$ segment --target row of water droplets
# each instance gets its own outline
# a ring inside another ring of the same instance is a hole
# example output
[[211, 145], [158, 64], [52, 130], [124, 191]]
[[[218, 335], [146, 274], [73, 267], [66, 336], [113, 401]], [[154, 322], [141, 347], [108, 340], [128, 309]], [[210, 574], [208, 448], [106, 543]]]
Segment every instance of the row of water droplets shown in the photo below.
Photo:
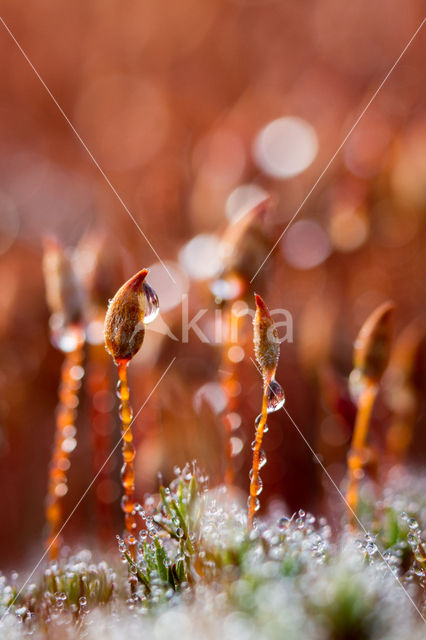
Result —
[[[282, 386], [273, 377], [267, 388], [267, 413], [268, 415], [281, 409], [285, 403], [285, 395]], [[256, 487], [256, 496], [254, 505], [256, 513], [260, 508], [260, 501], [258, 496], [260, 495], [263, 489], [263, 482], [259, 474], [257, 474]], [[259, 470], [264, 467], [267, 461], [266, 455], [263, 449], [261, 447], [259, 454], [259, 461], [258, 468]], [[255, 420], [255, 437], [256, 435], [259, 424], [262, 418], [262, 414], [259, 414]], [[250, 483], [252, 483], [254, 472], [251, 468], [249, 475]], [[254, 452], [256, 445], [256, 438], [251, 442], [251, 447]], [[263, 428], [264, 435], [270, 429], [266, 423]], [[251, 497], [248, 497], [248, 503], [250, 507], [251, 502]]]

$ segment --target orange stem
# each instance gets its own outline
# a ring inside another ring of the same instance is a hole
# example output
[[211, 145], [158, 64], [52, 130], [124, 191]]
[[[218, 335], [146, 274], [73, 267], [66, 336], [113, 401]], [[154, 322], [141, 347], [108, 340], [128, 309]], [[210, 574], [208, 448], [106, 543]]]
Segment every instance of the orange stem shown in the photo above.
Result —
[[232, 307], [227, 313], [224, 323], [225, 337], [225, 342], [222, 351], [222, 369], [230, 369], [230, 375], [222, 385], [224, 391], [227, 399], [227, 405], [222, 418], [225, 432], [225, 462], [224, 483], [228, 486], [233, 484], [235, 476], [232, 452], [231, 437], [232, 439], [232, 423], [230, 417], [230, 413], [234, 412], [238, 407], [238, 402], [235, 390], [238, 380], [235, 362], [230, 360], [228, 353], [230, 348], [234, 345], [233, 338], [238, 337], [241, 320], [240, 316], [233, 314]]
[[81, 376], [75, 374], [79, 371], [73, 367], [80, 367], [83, 360], [83, 341], [81, 341], [72, 352], [66, 353], [61, 372], [61, 381], [58, 393], [59, 399], [56, 415], [56, 426], [54, 447], [49, 467], [49, 476], [45, 512], [48, 533], [46, 543], [50, 559], [56, 559], [58, 555], [62, 542], [59, 535], [62, 521], [62, 497], [68, 492], [67, 481], [67, 472], [70, 466], [70, 454], [76, 445], [75, 440], [76, 431], [75, 424], [78, 402], [78, 392], [81, 385]]
[[378, 388], [377, 384], [369, 383], [360, 396], [351, 447], [348, 456], [348, 462], [349, 482], [346, 494], [346, 500], [349, 506], [353, 526], [354, 525], [359, 499], [359, 489], [360, 481], [363, 476], [363, 468], [365, 464], [366, 443], [373, 405], [378, 392]]
[[135, 473], [134, 469], [135, 449], [133, 442], [133, 434], [131, 429], [132, 415], [132, 411], [129, 402], [129, 389], [127, 375], [128, 360], [120, 360], [118, 364], [120, 406], [119, 410], [122, 424], [122, 434], [123, 444], [122, 448], [123, 460], [123, 465], [121, 471], [121, 477], [123, 492], [121, 506], [124, 513], [125, 525], [125, 529], [127, 537], [133, 534], [136, 527], [136, 516], [134, 511], [135, 505]]
[[260, 454], [264, 430], [267, 420], [267, 394], [268, 384], [264, 384], [262, 404], [262, 409], [261, 418], [257, 427], [256, 432], [255, 443], [253, 451], [253, 456], [252, 471], [250, 483], [250, 492], [248, 508], [248, 527], [250, 531], [253, 527], [256, 509], [256, 504], [259, 486]]

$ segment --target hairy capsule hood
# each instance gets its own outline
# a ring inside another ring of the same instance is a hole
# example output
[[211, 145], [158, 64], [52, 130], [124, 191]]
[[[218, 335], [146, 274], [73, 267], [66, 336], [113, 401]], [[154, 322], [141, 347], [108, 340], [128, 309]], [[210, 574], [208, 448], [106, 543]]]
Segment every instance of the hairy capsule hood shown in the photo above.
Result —
[[261, 370], [264, 381], [269, 383], [274, 376], [278, 365], [279, 355], [279, 341], [278, 334], [268, 308], [262, 298], [257, 294], [255, 294], [256, 310], [254, 321], [254, 344], [255, 356]]
[[142, 269], [128, 280], [118, 291], [110, 302], [105, 318], [104, 333], [106, 347], [109, 352], [116, 362], [129, 360], [133, 358], [139, 350], [143, 342], [145, 331], [144, 319], [152, 303], [153, 297], [158, 304], [155, 292], [144, 282], [148, 273], [148, 269]]
[[374, 382], [378, 382], [381, 378], [387, 366], [389, 360], [391, 343], [391, 328], [394, 306], [393, 302], [385, 302], [373, 311], [362, 326], [354, 344], [354, 367], [364, 377]]

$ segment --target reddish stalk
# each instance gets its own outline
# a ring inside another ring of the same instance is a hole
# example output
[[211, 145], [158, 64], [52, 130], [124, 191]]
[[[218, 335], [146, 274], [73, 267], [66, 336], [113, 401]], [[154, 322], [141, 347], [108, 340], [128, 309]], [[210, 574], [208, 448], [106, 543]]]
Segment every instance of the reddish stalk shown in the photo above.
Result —
[[258, 496], [261, 490], [260, 478], [259, 474], [260, 468], [260, 455], [263, 435], [267, 420], [268, 397], [267, 393], [268, 385], [266, 382], [263, 389], [262, 410], [260, 420], [256, 429], [256, 434], [253, 452], [253, 460], [250, 478], [250, 491], [248, 509], [248, 526], [250, 530], [253, 528], [255, 514], [259, 507], [259, 500]]
[[233, 484], [235, 475], [234, 469], [231, 440], [233, 431], [232, 422], [230, 414], [234, 412], [238, 405], [235, 392], [238, 381], [235, 362], [229, 358], [229, 350], [233, 345], [232, 339], [235, 333], [238, 337], [238, 327], [240, 323], [240, 318], [233, 314], [232, 309], [227, 312], [224, 323], [225, 337], [225, 343], [222, 350], [222, 368], [230, 372], [227, 379], [223, 381], [222, 386], [227, 400], [227, 404], [222, 418], [225, 434], [225, 462], [224, 481], [225, 485], [229, 486]]
[[81, 377], [75, 367], [81, 367], [83, 361], [84, 341], [80, 340], [73, 351], [66, 353], [61, 372], [61, 381], [58, 394], [59, 398], [56, 417], [56, 426], [54, 448], [49, 468], [48, 492], [47, 492], [45, 512], [48, 530], [46, 544], [50, 559], [56, 559], [58, 555], [62, 542], [59, 534], [63, 516], [62, 499], [68, 490], [67, 481], [67, 472], [70, 466], [70, 455], [76, 445], [75, 435], [76, 431], [75, 424], [78, 402], [78, 394], [81, 384]]
[[353, 526], [355, 523], [359, 497], [359, 487], [364, 474], [364, 468], [368, 452], [366, 447], [368, 431], [373, 407], [378, 391], [378, 385], [373, 383], [367, 384], [360, 397], [358, 407], [351, 448], [348, 454], [348, 462], [349, 482], [346, 494], [346, 499], [350, 509], [350, 515]]
[[123, 461], [123, 465], [121, 471], [121, 477], [123, 492], [121, 504], [125, 519], [125, 528], [127, 536], [133, 535], [136, 525], [136, 516], [134, 511], [135, 505], [135, 480], [134, 461], [136, 452], [133, 442], [133, 436], [131, 425], [133, 416], [129, 401], [129, 389], [127, 375], [127, 367], [130, 360], [117, 360], [119, 381], [118, 386], [118, 393], [120, 400], [119, 412], [122, 425], [122, 435], [123, 443], [122, 447]]
[[391, 337], [391, 321], [394, 307], [392, 303], [386, 302], [374, 310], [361, 327], [354, 345], [354, 366], [350, 380], [353, 384], [355, 393], [358, 397], [358, 407], [351, 447], [347, 457], [348, 465], [349, 482], [346, 497], [349, 508], [349, 515], [353, 527], [356, 523], [356, 515], [359, 499], [359, 486], [364, 474], [364, 468], [368, 458], [367, 439], [373, 406], [378, 392], [380, 382], [389, 360]]

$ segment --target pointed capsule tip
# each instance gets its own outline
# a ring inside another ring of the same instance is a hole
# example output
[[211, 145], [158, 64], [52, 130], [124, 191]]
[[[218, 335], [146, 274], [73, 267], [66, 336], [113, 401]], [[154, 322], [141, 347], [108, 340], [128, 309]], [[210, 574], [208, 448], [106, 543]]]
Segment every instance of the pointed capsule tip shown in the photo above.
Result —
[[382, 317], [387, 315], [391, 313], [395, 310], [395, 304], [392, 300], [388, 300], [381, 304], [376, 310], [377, 315]]
[[270, 313], [268, 308], [265, 302], [261, 296], [255, 293], [255, 300], [256, 306], [258, 310], [263, 316], [267, 316], [270, 317]]
[[143, 283], [148, 273], [148, 269], [144, 268], [138, 272], [128, 280], [125, 286], [137, 288], [138, 287]]
[[255, 297], [255, 301], [257, 306], [263, 309], [264, 308], [267, 306], [261, 296], [256, 293], [254, 295]]

